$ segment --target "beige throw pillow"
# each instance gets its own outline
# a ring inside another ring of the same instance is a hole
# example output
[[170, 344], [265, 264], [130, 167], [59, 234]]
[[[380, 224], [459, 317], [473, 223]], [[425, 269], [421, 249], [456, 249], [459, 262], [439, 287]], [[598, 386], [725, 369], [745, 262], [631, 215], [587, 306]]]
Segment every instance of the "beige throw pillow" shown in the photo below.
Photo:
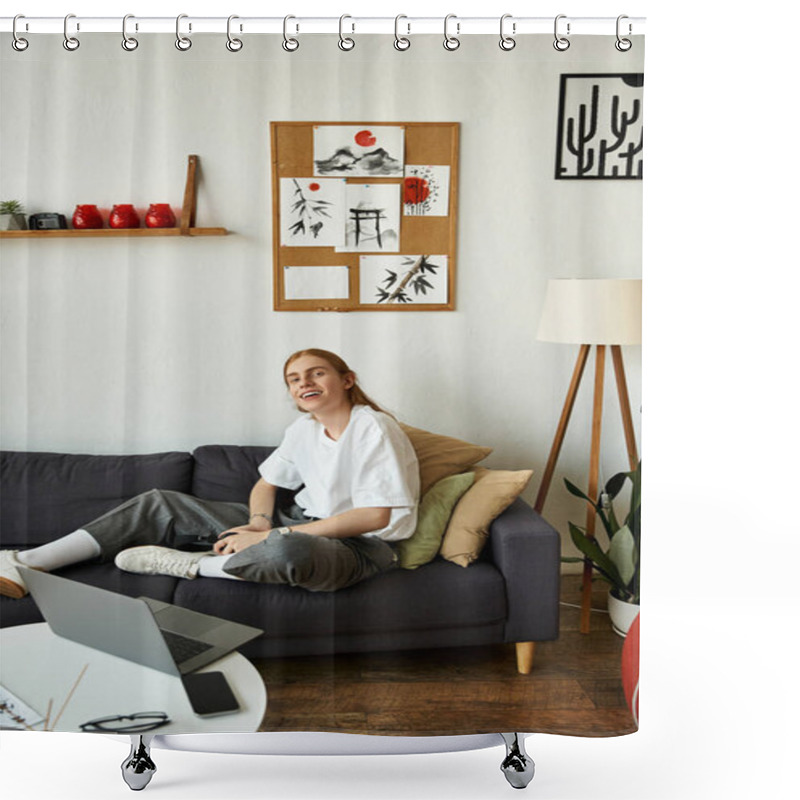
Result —
[[418, 458], [420, 473], [420, 498], [435, 484], [446, 477], [463, 472], [492, 453], [492, 448], [478, 446], [453, 438], [432, 433], [400, 423], [400, 426], [409, 438]]
[[441, 557], [466, 568], [478, 558], [489, 536], [489, 527], [493, 520], [507, 508], [522, 492], [532, 477], [532, 470], [506, 471], [477, 468], [475, 481], [455, 507], [444, 535], [440, 552]]

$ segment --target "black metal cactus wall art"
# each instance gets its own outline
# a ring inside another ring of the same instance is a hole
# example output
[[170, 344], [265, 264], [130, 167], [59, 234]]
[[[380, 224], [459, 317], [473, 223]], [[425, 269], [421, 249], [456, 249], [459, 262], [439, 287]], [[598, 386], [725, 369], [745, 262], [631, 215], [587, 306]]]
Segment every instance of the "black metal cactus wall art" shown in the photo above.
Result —
[[643, 173], [643, 138], [642, 109], [644, 77], [642, 73], [578, 75], [566, 74], [561, 76], [556, 171], [556, 179], [608, 179], [641, 180]]

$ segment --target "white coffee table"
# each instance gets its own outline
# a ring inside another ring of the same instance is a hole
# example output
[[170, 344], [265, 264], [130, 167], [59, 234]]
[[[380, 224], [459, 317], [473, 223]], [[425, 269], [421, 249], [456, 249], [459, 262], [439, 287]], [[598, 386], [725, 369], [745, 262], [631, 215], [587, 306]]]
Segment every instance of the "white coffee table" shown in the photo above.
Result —
[[[179, 678], [70, 641], [53, 634], [47, 623], [38, 623], [0, 629], [0, 684], [44, 716], [52, 698], [51, 729], [58, 731], [79, 732], [82, 723], [101, 718], [147, 711], [164, 711], [171, 721], [156, 731], [160, 734], [210, 733], [234, 732], [251, 733], [259, 730], [267, 705], [267, 693], [263, 680], [253, 665], [243, 656], [234, 652], [197, 671], [220, 671], [224, 673], [240, 705], [239, 712], [204, 718], [194, 714]], [[69, 702], [53, 727], [63, 705], [85, 665], [88, 665]]]

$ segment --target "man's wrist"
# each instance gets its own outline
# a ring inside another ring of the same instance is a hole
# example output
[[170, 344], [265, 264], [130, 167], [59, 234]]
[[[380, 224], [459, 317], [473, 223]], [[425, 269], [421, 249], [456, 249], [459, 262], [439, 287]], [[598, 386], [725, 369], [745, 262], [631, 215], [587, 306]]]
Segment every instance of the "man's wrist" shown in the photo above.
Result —
[[274, 527], [274, 522], [271, 516], [265, 512], [256, 512], [251, 514], [250, 513], [249, 521], [252, 522], [256, 518], [262, 518], [266, 519], [269, 523], [270, 527]]

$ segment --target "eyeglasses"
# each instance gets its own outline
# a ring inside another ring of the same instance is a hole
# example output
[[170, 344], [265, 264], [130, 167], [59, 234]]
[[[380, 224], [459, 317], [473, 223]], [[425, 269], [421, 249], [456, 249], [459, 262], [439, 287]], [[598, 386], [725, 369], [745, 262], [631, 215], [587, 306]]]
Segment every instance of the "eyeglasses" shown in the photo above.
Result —
[[80, 729], [85, 732], [139, 733], [153, 730], [168, 724], [170, 720], [165, 712], [139, 712], [133, 714], [107, 717], [90, 721], [80, 725]]

